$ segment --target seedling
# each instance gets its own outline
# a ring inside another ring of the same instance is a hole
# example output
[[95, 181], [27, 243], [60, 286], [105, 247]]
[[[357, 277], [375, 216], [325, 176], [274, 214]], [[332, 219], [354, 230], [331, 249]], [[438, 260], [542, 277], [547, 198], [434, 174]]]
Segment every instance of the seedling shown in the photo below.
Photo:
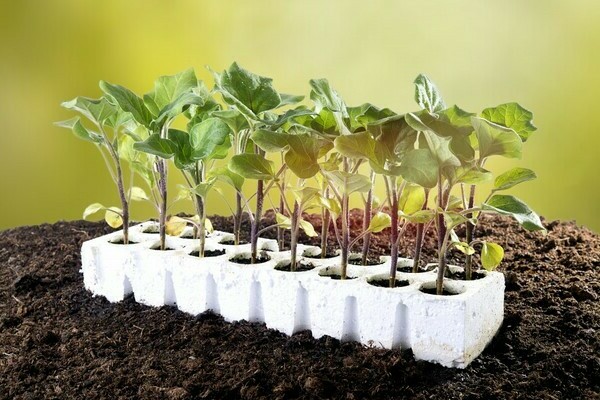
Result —
[[100, 211], [105, 211], [105, 221], [113, 228], [123, 227], [123, 243], [128, 245], [129, 241], [130, 200], [140, 200], [145, 196], [143, 190], [133, 186], [133, 179], [125, 181], [122, 160], [125, 160], [132, 164], [139, 161], [140, 156], [131, 152], [127, 152], [126, 145], [128, 130], [133, 122], [130, 114], [126, 113], [109, 103], [106, 98], [94, 99], [78, 97], [72, 100], [61, 104], [65, 108], [75, 111], [85, 118], [94, 128], [87, 128], [79, 116], [68, 120], [56, 123], [56, 125], [70, 129], [79, 138], [96, 145], [101, 154], [112, 179], [117, 186], [121, 207], [106, 207], [99, 203], [95, 203], [88, 206], [83, 213], [83, 218]]
[[155, 156], [154, 164], [157, 175], [156, 184], [159, 197], [159, 221], [160, 249], [165, 251], [167, 200], [167, 188], [168, 166], [166, 161], [174, 156], [175, 152], [170, 143], [168, 137], [169, 128], [175, 118], [181, 114], [192, 104], [202, 105], [207, 101], [201, 88], [198, 84], [194, 71], [190, 69], [172, 76], [163, 76], [155, 81], [154, 90], [144, 95], [142, 99], [129, 89], [103, 81], [100, 82], [100, 87], [112, 104], [119, 107], [124, 111], [130, 114], [140, 127], [148, 132], [148, 137], [144, 141], [140, 136], [136, 137], [135, 149]]

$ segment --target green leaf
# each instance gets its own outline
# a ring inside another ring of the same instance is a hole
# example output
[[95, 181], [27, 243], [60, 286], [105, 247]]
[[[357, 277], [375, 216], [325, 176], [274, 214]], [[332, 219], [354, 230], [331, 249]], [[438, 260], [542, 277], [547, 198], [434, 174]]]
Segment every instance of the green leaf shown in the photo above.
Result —
[[229, 69], [220, 74], [214, 73], [216, 89], [220, 92], [227, 103], [238, 107], [241, 111], [252, 119], [256, 119], [260, 113], [277, 108], [282, 102], [281, 97], [274, 88], [272, 82], [271, 78], [263, 77], [250, 72], [240, 67], [234, 62]]
[[482, 168], [473, 167], [467, 166], [460, 166], [462, 167], [455, 168], [449, 173], [446, 174], [451, 176], [453, 183], [462, 183], [472, 185], [474, 185], [486, 182], [491, 181], [493, 176], [491, 172]]
[[230, 108], [226, 110], [221, 110], [215, 111], [211, 113], [212, 116], [220, 119], [228, 125], [232, 131], [236, 134], [245, 129], [249, 129], [248, 121], [240, 111], [234, 108]]
[[406, 185], [399, 199], [399, 210], [403, 212], [403, 214], [412, 214], [422, 209], [425, 202], [425, 190], [423, 187], [416, 185], [410, 184]]
[[176, 151], [176, 144], [172, 141], [168, 139], [161, 138], [160, 134], [154, 133], [148, 137], [148, 139], [142, 142], [138, 142], [134, 144], [134, 149], [166, 159], [173, 157]]
[[251, 136], [252, 141], [263, 150], [270, 153], [283, 152], [288, 146], [288, 139], [289, 134], [262, 129], [260, 129], [253, 132]]
[[117, 109], [104, 98], [96, 99], [92, 99], [84, 97], [78, 97], [70, 101], [64, 102], [60, 105], [65, 108], [79, 112], [91, 121], [103, 125], [105, 121], [117, 113]]
[[96, 144], [100, 144], [104, 142], [104, 138], [100, 135], [90, 131], [84, 127], [80, 120], [80, 117], [74, 117], [74, 118], [67, 120], [54, 123], [57, 126], [66, 128], [71, 129], [74, 135], [79, 138], [86, 141]]
[[297, 95], [287, 94], [281, 93], [280, 95], [281, 101], [279, 105], [279, 107], [296, 104], [302, 101], [305, 97], [304, 95]]
[[235, 155], [230, 160], [228, 166], [231, 171], [247, 179], [268, 180], [273, 179], [275, 175], [273, 169], [274, 164], [272, 161], [268, 160], [261, 155], [257, 154], [246, 153], [246, 154]]
[[453, 246], [464, 254], [468, 255], [472, 255], [475, 253], [475, 249], [468, 244], [469, 243], [458, 241], [453, 241], [452, 244]]
[[341, 212], [341, 208], [340, 203], [336, 200], [338, 199], [330, 198], [326, 198], [322, 196], [319, 196], [319, 201], [321, 205], [331, 213], [334, 217], [335, 219]]
[[532, 231], [542, 230], [546, 231], [538, 215], [526, 204], [516, 197], [509, 195], [494, 195], [485, 203], [482, 206], [484, 210], [491, 211], [504, 215], [512, 216], [522, 226], [527, 230]]
[[238, 191], [241, 191], [244, 181], [243, 177], [235, 173], [226, 167], [221, 167], [219, 168], [215, 168], [211, 169], [208, 173], [208, 177], [214, 177], [221, 181], [225, 182], [234, 188]]
[[315, 112], [320, 113], [323, 109], [327, 109], [331, 112], [336, 124], [337, 132], [344, 133], [349, 133], [344, 123], [344, 118], [348, 117], [346, 105], [339, 94], [331, 87], [327, 79], [311, 79], [309, 83], [312, 89], [310, 94], [310, 98], [315, 104]]
[[196, 166], [196, 160], [192, 156], [192, 149], [190, 142], [189, 134], [187, 132], [175, 129], [169, 129], [168, 135], [169, 139], [172, 143], [172, 147], [174, 152], [174, 162], [177, 168], [181, 170], [195, 170]]
[[415, 149], [408, 152], [403, 159], [399, 171], [403, 178], [408, 181], [426, 188], [432, 188], [437, 185], [438, 177], [438, 166], [437, 161], [428, 149]]
[[537, 128], [532, 124], [533, 113], [518, 104], [519, 103], [510, 103], [502, 104], [496, 107], [487, 108], [481, 113], [482, 117], [492, 122], [512, 129], [519, 135], [524, 143]]
[[299, 224], [300, 227], [305, 233], [308, 237], [317, 237], [318, 235], [313, 226], [310, 222], [302, 219], [300, 219]]
[[292, 188], [291, 190], [294, 196], [302, 208], [310, 202], [319, 194], [320, 190], [312, 187], [302, 187], [304, 188], [296, 189]]
[[503, 173], [496, 178], [494, 184], [494, 191], [506, 190], [515, 186], [521, 183], [532, 180], [537, 178], [535, 172], [529, 169], [517, 167]]
[[129, 191], [128, 196], [132, 201], [140, 201], [149, 200], [149, 198], [145, 191], [141, 188], [140, 187], [132, 186]]
[[85, 220], [87, 217], [101, 210], [107, 209], [106, 208], [106, 207], [99, 203], [94, 203], [92, 204], [91, 204], [84, 210], [82, 218]]
[[123, 159], [129, 163], [131, 163], [136, 160], [139, 153], [134, 149], [134, 145], [135, 141], [131, 137], [127, 135], [121, 135], [118, 140], [118, 152], [119, 158]]
[[378, 233], [391, 226], [391, 219], [390, 215], [382, 212], [377, 212], [372, 218], [368, 227], [367, 232]]
[[323, 174], [333, 186], [337, 189], [340, 194], [345, 194], [349, 195], [355, 192], [368, 192], [372, 186], [372, 182], [367, 176], [340, 171], [322, 171]]
[[205, 181], [200, 183], [191, 189], [192, 193], [205, 199], [210, 191], [214, 185], [216, 181], [216, 178], [210, 178]]
[[484, 241], [482, 244], [481, 255], [481, 259], [482, 265], [487, 271], [491, 271], [495, 269], [501, 262], [503, 258], [504, 254], [504, 250], [500, 245], [493, 243]]
[[446, 107], [441, 95], [436, 86], [427, 76], [421, 74], [417, 76], [414, 82], [415, 86], [415, 100], [422, 108], [427, 110], [432, 113], [443, 110]]
[[409, 215], [404, 213], [400, 211], [398, 216], [410, 222], [415, 223], [422, 223], [422, 224], [430, 222], [435, 216], [435, 210], [425, 209], [427, 210], [421, 210]]
[[375, 141], [367, 131], [362, 131], [362, 132], [339, 136], [334, 139], [334, 146], [335, 150], [346, 157], [354, 159], [368, 159], [366, 160], [376, 159], [375, 152]]
[[155, 81], [153, 91], [144, 95], [143, 100], [147, 108], [157, 120], [166, 109], [179, 108], [179, 114], [181, 111], [181, 107], [172, 107], [176, 101], [181, 104], [186, 104], [182, 97], [187, 94], [191, 94], [192, 88], [196, 87], [198, 83], [193, 69], [190, 68], [178, 74], [167, 76], [161, 76]]
[[481, 118], [473, 117], [472, 122], [474, 128], [477, 136], [479, 148], [480, 158], [485, 158], [494, 155], [503, 156], [507, 158], [520, 158], [522, 154], [522, 142], [518, 134], [513, 130], [493, 123]]
[[110, 207], [105, 209], [105, 214], [104, 218], [107, 224], [111, 227], [115, 229], [120, 227], [123, 225], [122, 210], [116, 207]]
[[468, 218], [457, 212], [451, 211], [444, 211], [443, 214], [444, 222], [448, 230], [455, 228], [455, 227], [468, 221]]
[[278, 225], [284, 229], [291, 229], [292, 225], [291, 220], [290, 218], [280, 213], [276, 213], [276, 221]]
[[120, 85], [114, 85], [105, 81], [100, 81], [100, 89], [106, 94], [110, 100], [118, 105], [124, 111], [130, 113], [135, 120], [149, 129], [153, 118], [151, 113], [145, 105], [143, 100], [130, 90]]
[[204, 160], [212, 156], [217, 148], [225, 143], [231, 132], [229, 127], [223, 120], [216, 118], [209, 118], [195, 125], [190, 130], [190, 141], [193, 152], [193, 158], [199, 160]]
[[166, 232], [170, 236], [180, 236], [184, 231], [188, 223], [187, 220], [177, 216], [173, 216], [168, 219], [165, 226]]

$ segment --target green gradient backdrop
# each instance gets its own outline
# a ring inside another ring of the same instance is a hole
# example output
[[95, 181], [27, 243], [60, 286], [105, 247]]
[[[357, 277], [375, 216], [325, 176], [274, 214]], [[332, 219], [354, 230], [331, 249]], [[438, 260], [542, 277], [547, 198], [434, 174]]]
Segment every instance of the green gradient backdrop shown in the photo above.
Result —
[[[447, 102], [472, 111], [514, 99], [534, 111], [538, 131], [527, 144], [526, 157], [518, 164], [538, 171], [539, 179], [514, 191], [547, 218], [575, 219], [599, 232], [600, 114], [597, 109], [600, 80], [600, 5], [599, 1], [507, 0], [495, 2], [469, 1], [240, 1], [64, 0], [46, 1], [2, 1], [0, 20], [0, 151], [0, 228], [80, 217], [83, 208], [93, 201], [116, 205], [117, 195], [95, 148], [51, 124], [71, 116], [58, 103], [78, 95], [99, 96], [97, 82], [101, 79], [122, 83], [141, 93], [152, 88], [153, 78], [194, 66], [200, 78], [210, 81], [205, 64], [221, 70], [235, 60], [248, 69], [274, 78], [279, 91], [307, 94], [309, 78], [326, 76], [351, 105], [368, 101], [401, 112], [414, 109], [412, 79], [422, 71], [438, 83]], [[148, 207], [134, 209], [134, 217], [143, 218], [152, 215]], [[214, 202], [209, 212], [227, 212], [222, 202]], [[492, 165], [500, 169], [514, 164]]]

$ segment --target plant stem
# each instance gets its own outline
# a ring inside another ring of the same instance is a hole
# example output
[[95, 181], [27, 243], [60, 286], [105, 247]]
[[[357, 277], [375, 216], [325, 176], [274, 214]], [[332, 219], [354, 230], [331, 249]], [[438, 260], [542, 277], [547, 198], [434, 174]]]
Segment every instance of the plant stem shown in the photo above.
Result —
[[341, 266], [341, 279], [345, 280], [347, 276], [347, 269], [349, 254], [349, 246], [350, 242], [349, 237], [349, 198], [348, 194], [344, 193], [342, 199], [342, 231]]
[[294, 201], [294, 206], [293, 213], [291, 217], [291, 240], [290, 244], [291, 250], [291, 258], [290, 271], [295, 272], [297, 268], [297, 245], [299, 230], [300, 209], [298, 201]]
[[[417, 228], [415, 246], [415, 251], [412, 269], [413, 274], [418, 272], [418, 270], [421, 256], [423, 240], [425, 231], [424, 229], [425, 223], [418, 223]], [[421, 210], [426, 210], [428, 203], [429, 189], [425, 189], [425, 200]]]
[[[369, 227], [371, 221], [372, 215], [373, 191], [373, 187], [375, 179], [375, 174], [372, 170], [370, 176], [372, 185], [367, 195], [364, 212], [363, 223], [363, 232], [367, 231]], [[370, 231], [363, 238], [362, 257], [361, 264], [366, 267], [368, 255], [371, 236]]]
[[194, 229], [197, 231], [199, 242], [199, 257], [204, 257], [205, 237], [205, 227], [204, 223], [205, 215], [205, 209], [203, 200], [201, 196], [195, 195], [196, 202], [195, 200], [196, 206], [196, 212], [198, 216], [200, 221], [198, 226]]
[[[466, 280], [472, 280], [472, 255], [466, 255], [465, 260], [465, 276]], [[469, 220], [466, 224], [466, 242], [471, 243], [473, 239], [473, 232], [475, 227]], [[469, 209], [473, 208], [474, 204], [475, 190], [475, 185], [471, 185], [470, 189], [468, 205]], [[466, 217], [470, 219], [473, 215], [473, 213], [469, 213]]]
[[391, 195], [392, 199], [391, 208], [391, 235], [390, 239], [391, 243], [391, 260], [389, 282], [389, 287], [394, 289], [396, 281], [396, 275], [398, 256], [398, 207], [399, 209], [398, 200], [398, 195], [396, 185], [395, 183], [391, 183]]
[[160, 246], [160, 250], [166, 250], [166, 224], [167, 202], [167, 165], [165, 160], [161, 159], [157, 159], [156, 163], [156, 167], [159, 175], [159, 181], [158, 181], [160, 197], [159, 216], [159, 224]]
[[240, 192], [236, 192], [236, 212], [234, 218], [234, 244], [238, 246], [240, 241], [241, 225], [243, 213], [242, 204], [242, 197]]
[[[280, 193], [278, 211], [280, 213], [285, 216], [285, 174], [281, 177]], [[285, 244], [284, 229], [281, 227], [277, 227], [277, 239], [278, 247], [279, 251], [284, 251]], [[283, 154], [283, 152], [281, 156], [281, 162], [283, 166], [285, 164]]]
[[121, 166], [117, 156], [117, 158], [115, 161], [117, 173], [117, 183], [121, 204], [122, 210], [123, 232], [123, 240], [124, 244], [129, 244], [129, 203], [125, 191]]
[[[322, 206], [322, 216], [321, 239], [321, 258], [325, 258], [327, 254], [327, 246], [328, 234], [331, 220], [331, 216], [330, 211], [326, 208]], [[325, 198], [328, 199], [329, 197], [329, 190], [328, 186], [325, 190]]]
[[439, 211], [445, 209], [444, 202], [444, 195], [441, 170], [438, 174], [438, 193], [437, 197], [438, 203], [438, 209], [436, 217], [437, 219], [438, 247], [438, 272], [436, 282], [436, 295], [443, 295], [443, 283], [446, 265], [446, 252], [444, 240], [446, 236], [446, 228], [443, 211]]

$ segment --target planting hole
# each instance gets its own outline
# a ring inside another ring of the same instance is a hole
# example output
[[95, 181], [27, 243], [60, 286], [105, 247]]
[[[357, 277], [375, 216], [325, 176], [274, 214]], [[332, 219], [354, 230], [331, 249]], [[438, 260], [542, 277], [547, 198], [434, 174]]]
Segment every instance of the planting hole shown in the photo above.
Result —
[[[466, 275], [464, 271], [459, 271], [451, 273], [450, 272], [449, 279], [456, 280], [466, 281]], [[481, 279], [486, 277], [487, 275], [481, 272], [473, 271], [472, 270], [471, 280], [476, 280]]]
[[[250, 265], [251, 263], [251, 256], [248, 254], [241, 254], [233, 257], [229, 259], [229, 261], [238, 264]], [[258, 264], [266, 262], [270, 260], [271, 258], [266, 253], [262, 253], [257, 256], [257, 258], [255, 264]]]
[[[413, 270], [411, 266], [401, 266], [403, 267], [399, 267], [396, 269], [398, 272], [407, 273], [413, 273]], [[417, 273], [422, 273], [429, 272], [432, 270], [423, 267], [419, 267], [417, 271]]]
[[[378, 278], [370, 280], [369, 279], [368, 283], [373, 286], [386, 288], [390, 288], [390, 283], [389, 278]], [[407, 280], [400, 280], [396, 279], [394, 288], [405, 287], [410, 285], [410, 282]]]
[[159, 233], [159, 227], [155, 225], [149, 225], [151, 226], [147, 226], [142, 232], [143, 233], [147, 233], [152, 234]]
[[[109, 241], [109, 243], [117, 245], [125, 245], [123, 238], [117, 238], [119, 239]], [[136, 244], [139, 243], [131, 240], [130, 240], [129, 240], [127, 244], [128, 245]]]
[[[219, 244], [226, 245], [235, 245], [235, 243], [234, 239], [230, 238], [228, 238], [220, 241]], [[244, 240], [240, 240], [239, 243], [239, 245], [243, 245], [248, 243], [248, 242]]]
[[[296, 270], [293, 272], [302, 272], [311, 270], [315, 268], [315, 265], [309, 262], [302, 261], [298, 261], [296, 266]], [[286, 272], [291, 272], [290, 268], [291, 266], [291, 262], [290, 260], [286, 260], [281, 262], [275, 267], [276, 270]]]
[[320, 249], [307, 249], [303, 252], [302, 256], [307, 258], [318, 259], [323, 259], [321, 258], [328, 259], [333, 258], [339, 255], [337, 252], [332, 252], [328, 251], [323, 258], [321, 255], [321, 253]]
[[[226, 251], [222, 249], [218, 249], [216, 250], [205, 250], [204, 253], [204, 257], [214, 257], [222, 255], [226, 253]], [[189, 254], [189, 255], [195, 257], [199, 257], [199, 251], [194, 251], [190, 253]]]
[[[155, 245], [150, 248], [150, 250], [154, 250], [161, 251], [160, 247], [159, 245]], [[163, 251], [173, 251], [176, 249], [171, 247], [166, 247]]]
[[[368, 257], [366, 261], [366, 266], [371, 266], [380, 265], [385, 263], [385, 261], [382, 261], [381, 258], [377, 257]], [[362, 257], [360, 256], [351, 256], [348, 261], [349, 264], [362, 266]]]

